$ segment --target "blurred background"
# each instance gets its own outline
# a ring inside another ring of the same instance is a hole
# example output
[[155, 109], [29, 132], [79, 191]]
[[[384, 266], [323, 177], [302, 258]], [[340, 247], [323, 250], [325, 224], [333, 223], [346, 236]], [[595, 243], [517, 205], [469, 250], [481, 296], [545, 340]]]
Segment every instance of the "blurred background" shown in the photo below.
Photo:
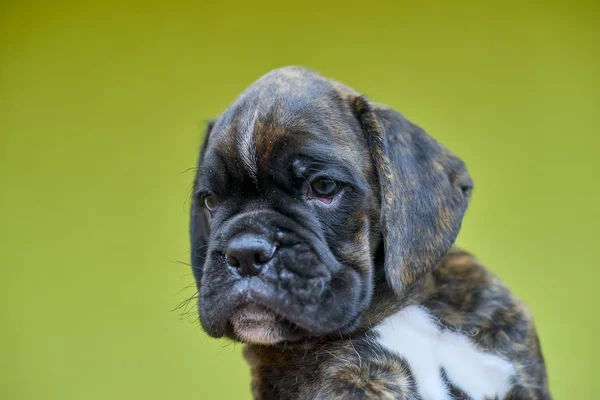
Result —
[[600, 140], [600, 7], [595, 2], [446, 2], [301, 2], [139, 2], [57, 3], [2, 0], [0, 8], [0, 399], [90, 399], [249, 398], [249, 374], [238, 345], [208, 338], [196, 322], [195, 305], [184, 303], [195, 291], [188, 263], [188, 196], [205, 121], [218, 115], [245, 87], [272, 68], [293, 64], [311, 67], [405, 113], [466, 161], [477, 185], [458, 243], [475, 254], [528, 304], [535, 315], [547, 364], [552, 392], [557, 399], [590, 399], [597, 396], [598, 352], [598, 252]]

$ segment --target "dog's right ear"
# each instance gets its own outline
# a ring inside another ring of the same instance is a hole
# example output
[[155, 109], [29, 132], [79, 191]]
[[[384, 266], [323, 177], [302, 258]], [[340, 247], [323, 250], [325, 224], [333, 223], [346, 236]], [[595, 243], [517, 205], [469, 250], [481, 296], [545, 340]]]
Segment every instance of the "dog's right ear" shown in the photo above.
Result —
[[210, 232], [210, 226], [208, 218], [205, 211], [198, 202], [200, 200], [196, 194], [199, 171], [203, 163], [207, 149], [211, 132], [215, 124], [216, 120], [212, 120], [208, 122], [206, 131], [204, 135], [203, 143], [201, 148], [194, 179], [193, 188], [190, 211], [190, 224], [189, 228], [190, 234], [190, 240], [191, 264], [196, 283], [199, 287], [202, 276], [202, 270], [205, 262]]

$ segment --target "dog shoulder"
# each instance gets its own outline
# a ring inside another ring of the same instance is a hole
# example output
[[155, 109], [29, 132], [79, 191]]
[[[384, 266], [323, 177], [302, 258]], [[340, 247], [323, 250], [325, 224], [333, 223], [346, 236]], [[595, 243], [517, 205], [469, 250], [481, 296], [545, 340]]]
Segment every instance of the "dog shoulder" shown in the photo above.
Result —
[[487, 354], [496, 355], [499, 359], [508, 361], [514, 369], [512, 380], [512, 387], [506, 397], [541, 399], [549, 398], [545, 365], [532, 315], [526, 305], [510, 292], [501, 280], [484, 267], [473, 255], [465, 251], [454, 248], [446, 256], [435, 270], [423, 280], [421, 290], [422, 299], [421, 306], [429, 312], [445, 330], [461, 335], [478, 350]]

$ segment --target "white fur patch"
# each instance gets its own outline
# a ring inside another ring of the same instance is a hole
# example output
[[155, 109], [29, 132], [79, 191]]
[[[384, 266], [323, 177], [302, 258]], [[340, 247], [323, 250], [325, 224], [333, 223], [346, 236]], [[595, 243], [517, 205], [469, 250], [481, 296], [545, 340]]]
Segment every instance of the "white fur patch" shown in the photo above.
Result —
[[450, 382], [475, 400], [498, 397], [502, 400], [511, 387], [511, 378], [515, 371], [512, 364], [499, 356], [478, 350], [466, 336], [455, 332], [440, 329], [430, 313], [421, 307], [414, 305], [405, 308], [386, 319], [374, 329], [379, 335], [379, 344], [406, 360], [416, 382], [417, 390], [424, 400], [448, 400], [453, 399], [441, 375], [441, 369], [443, 367]]
[[238, 151], [245, 166], [249, 174], [252, 178], [256, 179], [258, 167], [256, 157], [256, 146], [254, 134], [254, 130], [258, 115], [258, 110], [256, 110], [251, 118], [244, 118], [249, 121], [244, 125], [239, 133]]

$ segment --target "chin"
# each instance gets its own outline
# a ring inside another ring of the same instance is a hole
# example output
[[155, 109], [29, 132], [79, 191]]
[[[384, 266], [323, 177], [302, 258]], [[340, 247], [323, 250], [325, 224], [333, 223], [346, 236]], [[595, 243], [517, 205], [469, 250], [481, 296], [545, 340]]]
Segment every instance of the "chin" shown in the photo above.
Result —
[[229, 336], [233, 339], [244, 343], [264, 345], [273, 345], [281, 343], [290, 343], [297, 342], [310, 336], [307, 332], [298, 327], [291, 322], [278, 315], [273, 311], [265, 307], [254, 304], [250, 304], [239, 308], [232, 315], [229, 319]]
[[265, 308], [255, 305], [248, 305], [237, 310], [230, 318], [230, 322], [234, 337], [239, 341], [247, 343], [269, 345], [279, 343], [285, 340], [282, 328], [275, 313]]

